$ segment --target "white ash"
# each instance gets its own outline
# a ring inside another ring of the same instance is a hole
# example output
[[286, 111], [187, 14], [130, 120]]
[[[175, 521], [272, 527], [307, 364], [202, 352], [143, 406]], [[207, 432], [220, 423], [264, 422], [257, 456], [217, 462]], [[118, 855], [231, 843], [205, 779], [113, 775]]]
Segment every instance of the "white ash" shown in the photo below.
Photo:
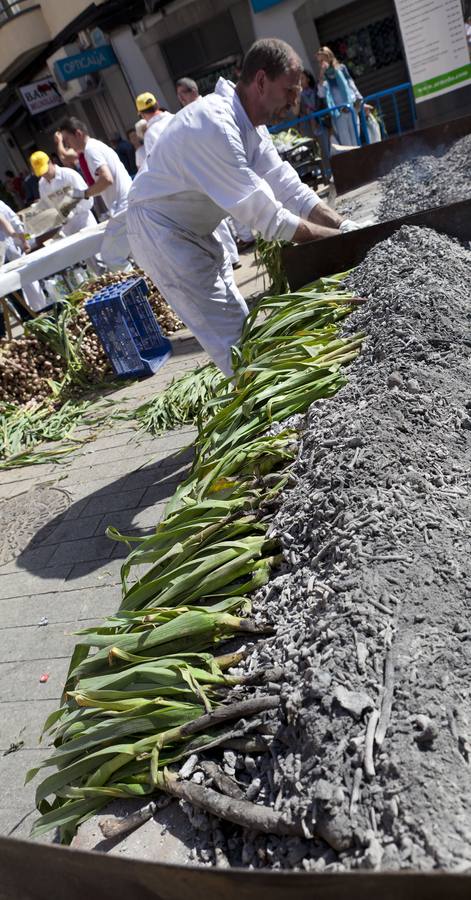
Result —
[[421, 155], [401, 163], [380, 180], [382, 196], [378, 211], [378, 220], [382, 221], [399, 218], [418, 211], [449, 204], [471, 198], [471, 173], [470, 168], [471, 146], [471, 135], [466, 135], [452, 144], [449, 148], [430, 154]]
[[[365, 331], [364, 353], [349, 370], [349, 383], [333, 400], [316, 402], [309, 410], [295, 470], [295, 488], [285, 491], [273, 527], [280, 536], [285, 560], [281, 571], [255, 596], [253, 617], [276, 628], [276, 635], [256, 644], [245, 663], [245, 671], [281, 670], [281, 711], [260, 716], [256, 728], [270, 742], [267, 753], [213, 754], [223, 767], [225, 761], [250, 800], [269, 805], [304, 821], [306, 839], [259, 836], [218, 822], [218, 841], [208, 840], [209, 829], [200, 821], [197, 856], [206, 864], [217, 865], [218, 854], [229, 865], [330, 872], [357, 869], [471, 870], [471, 703], [469, 685], [471, 630], [468, 624], [471, 602], [470, 407], [471, 309], [469, 299], [471, 253], [449, 239], [426, 229], [406, 228], [373, 249], [348, 281], [355, 292], [371, 299], [346, 322], [346, 331]], [[376, 744], [371, 739], [377, 712]]]

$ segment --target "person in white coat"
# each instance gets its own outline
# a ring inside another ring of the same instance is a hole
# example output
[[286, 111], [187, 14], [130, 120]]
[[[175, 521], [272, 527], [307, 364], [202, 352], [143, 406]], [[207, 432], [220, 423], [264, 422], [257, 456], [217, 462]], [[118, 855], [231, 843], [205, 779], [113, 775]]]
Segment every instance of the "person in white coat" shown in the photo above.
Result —
[[91, 174], [94, 179], [94, 184], [83, 189], [74, 189], [73, 198], [81, 200], [101, 196], [109, 213], [109, 217], [100, 251], [101, 258], [107, 267], [112, 270], [130, 271], [131, 267], [128, 258], [130, 250], [126, 232], [126, 213], [128, 193], [132, 183], [132, 179], [115, 151], [105, 143], [90, 137], [86, 124], [74, 116], [62, 122], [61, 131], [65, 148], [74, 150], [78, 154], [83, 154]]
[[[81, 174], [69, 167], [63, 167], [55, 164], [44, 151], [35, 151], [30, 158], [30, 165], [35, 175], [39, 177], [39, 199], [46, 200], [52, 194], [70, 186], [73, 190], [86, 191], [87, 185]], [[92, 211], [93, 199], [84, 199], [79, 201], [60, 230], [66, 236], [72, 235], [87, 227], [94, 227], [97, 223]]]
[[145, 92], [136, 97], [136, 110], [147, 123], [144, 135], [144, 146], [147, 157], [150, 154], [156, 142], [174, 117], [170, 112], [161, 110], [158, 102], [155, 96], [150, 92]]
[[[233, 270], [241, 266], [237, 245], [232, 232], [228, 219], [223, 219], [214, 231], [222, 242], [229, 255]], [[201, 97], [197, 83], [191, 78], [183, 77], [176, 82], [176, 92], [182, 108], [200, 99]]]
[[[3, 261], [8, 262], [18, 258], [24, 254], [28, 246], [24, 233], [24, 226], [18, 215], [4, 202], [0, 200], [0, 254]], [[37, 312], [48, 305], [48, 301], [39, 283], [35, 281], [22, 286], [22, 292], [27, 305], [32, 310]]]
[[335, 235], [341, 224], [339, 215], [323, 203], [309, 187], [301, 182], [295, 170], [280, 158], [264, 126], [275, 118], [288, 115], [299, 93], [302, 64], [294, 49], [284, 42], [275, 38], [258, 40], [247, 53], [237, 87], [220, 78], [215, 92], [187, 106], [176, 115], [155, 146], [144, 170], [137, 175], [130, 192], [127, 218], [129, 240], [134, 258], [153, 280], [169, 304], [190, 329], [210, 356], [227, 376], [232, 375], [231, 346], [238, 343], [248, 310], [244, 300], [235, 284], [228, 256], [213, 232], [222, 219], [230, 214], [267, 238], [301, 242]]

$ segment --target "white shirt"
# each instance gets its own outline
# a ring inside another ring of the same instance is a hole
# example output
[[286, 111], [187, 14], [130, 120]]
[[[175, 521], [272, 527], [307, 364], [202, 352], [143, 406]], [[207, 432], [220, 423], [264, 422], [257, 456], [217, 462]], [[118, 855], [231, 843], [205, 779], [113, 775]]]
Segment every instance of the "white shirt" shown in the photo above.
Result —
[[301, 217], [305, 219], [320, 199], [309, 187], [302, 183], [294, 169], [280, 158], [265, 127], [256, 128], [250, 121], [231, 82], [219, 79], [215, 92], [185, 107], [175, 115], [147, 158], [146, 166], [135, 178], [129, 196], [129, 205], [150, 205], [176, 225], [200, 235], [210, 234], [227, 214], [260, 233], [267, 239], [292, 239]]
[[157, 113], [152, 119], [148, 120], [147, 128], [144, 134], [144, 144], [146, 155], [149, 155], [158, 139], [174, 117], [174, 115], [166, 111], [162, 111]]
[[104, 165], [108, 166], [114, 182], [100, 194], [111, 215], [126, 208], [128, 193], [132, 183], [132, 179], [115, 151], [105, 143], [93, 138], [88, 138], [85, 146], [84, 155], [92, 176], [97, 180], [99, 169]]
[[[81, 190], [86, 190], [87, 185], [83, 177], [75, 170], [69, 167], [62, 167], [56, 164], [55, 167], [55, 175], [53, 179], [49, 181], [44, 176], [40, 178], [38, 186], [39, 190], [39, 195], [41, 199], [47, 199], [48, 196], [65, 187], [70, 187]], [[75, 233], [86, 225], [93, 203], [93, 199], [84, 199], [79, 202], [67, 220], [67, 234]]]
[[147, 154], [143, 144], [136, 149], [135, 154], [135, 160], [138, 171], [145, 161]]

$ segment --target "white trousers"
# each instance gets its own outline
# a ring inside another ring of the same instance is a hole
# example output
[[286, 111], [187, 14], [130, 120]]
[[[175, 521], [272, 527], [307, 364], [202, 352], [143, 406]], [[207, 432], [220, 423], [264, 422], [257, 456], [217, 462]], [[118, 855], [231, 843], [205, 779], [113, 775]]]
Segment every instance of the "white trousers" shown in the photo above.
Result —
[[132, 255], [138, 264], [149, 276], [172, 308], [194, 335], [219, 368], [228, 376], [232, 376], [231, 346], [239, 342], [244, 322], [248, 313], [248, 308], [234, 281], [230, 259], [221, 242], [214, 234], [200, 236], [176, 226], [163, 216], [153, 207], [140, 206], [128, 208], [128, 234]]
[[[22, 285], [22, 293], [27, 304], [31, 310], [38, 312], [50, 303], [44, 293], [38, 281], [34, 281], [27, 284]], [[8, 261], [18, 258], [23, 255], [23, 251], [18, 247], [12, 239], [6, 239], [5, 258]]]
[[239, 263], [239, 255], [236, 243], [228, 223], [228, 219], [223, 219], [215, 230], [215, 232], [221, 240], [230, 257], [231, 264]]
[[113, 271], [128, 271], [132, 268], [128, 258], [131, 252], [127, 234], [126, 221], [126, 208], [110, 217], [107, 223], [102, 244], [100, 250], [100, 254], [103, 261], [108, 268]]

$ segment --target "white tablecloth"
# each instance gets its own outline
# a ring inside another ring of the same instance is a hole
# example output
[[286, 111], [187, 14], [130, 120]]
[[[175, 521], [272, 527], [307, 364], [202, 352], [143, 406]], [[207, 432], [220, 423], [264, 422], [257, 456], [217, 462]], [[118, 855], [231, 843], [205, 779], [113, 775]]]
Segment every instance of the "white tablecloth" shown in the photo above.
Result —
[[83, 229], [79, 232], [68, 237], [53, 241], [42, 248], [21, 257], [0, 267], [0, 298], [27, 285], [36, 280], [50, 276], [94, 255], [100, 250], [107, 221], [91, 228]]

